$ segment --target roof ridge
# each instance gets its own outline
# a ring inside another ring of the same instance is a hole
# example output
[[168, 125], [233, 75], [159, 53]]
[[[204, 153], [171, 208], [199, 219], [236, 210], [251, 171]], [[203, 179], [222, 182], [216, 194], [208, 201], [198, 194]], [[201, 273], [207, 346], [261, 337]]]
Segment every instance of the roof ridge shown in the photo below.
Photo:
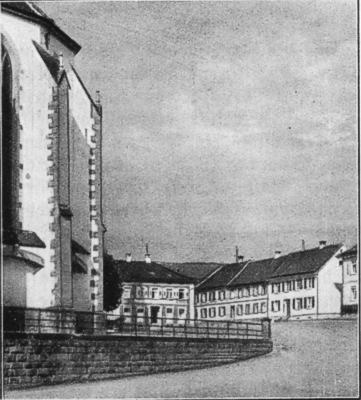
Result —
[[196, 285], [197, 288], [204, 284], [205, 283], [214, 275], [219, 271], [223, 269], [223, 268], [227, 266], [225, 265], [221, 265], [221, 266], [217, 268], [213, 271], [204, 279]]
[[225, 286], [229, 286], [245, 269], [251, 262], [253, 260], [248, 260], [243, 267], [243, 268], [240, 269], [240, 271], [238, 271], [235, 275]]

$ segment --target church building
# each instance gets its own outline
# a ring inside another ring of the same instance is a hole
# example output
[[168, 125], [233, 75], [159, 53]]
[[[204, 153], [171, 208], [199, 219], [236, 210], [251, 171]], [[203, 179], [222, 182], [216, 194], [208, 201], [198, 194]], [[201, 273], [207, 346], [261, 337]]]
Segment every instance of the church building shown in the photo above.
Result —
[[75, 58], [81, 47], [36, 5], [31, 2], [1, 2], [2, 109], [2, 225], [4, 305], [31, 308], [57, 308], [87, 311], [99, 311], [103, 309], [103, 238], [105, 230], [102, 219], [102, 109], [99, 96], [94, 100], [84, 85], [74, 65]]

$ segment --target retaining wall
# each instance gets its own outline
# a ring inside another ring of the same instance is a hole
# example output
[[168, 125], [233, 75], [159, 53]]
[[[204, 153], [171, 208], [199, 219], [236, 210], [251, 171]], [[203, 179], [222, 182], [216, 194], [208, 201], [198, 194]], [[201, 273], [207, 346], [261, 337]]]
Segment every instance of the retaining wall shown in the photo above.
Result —
[[257, 356], [266, 354], [272, 351], [273, 345], [270, 339], [225, 340], [198, 338], [187, 339], [181, 338], [128, 337], [92, 336], [78, 336], [62, 334], [4, 334], [4, 361], [3, 368], [5, 389], [14, 389], [37, 386], [41, 385], [115, 378], [144, 374], [210, 367], [246, 359]]

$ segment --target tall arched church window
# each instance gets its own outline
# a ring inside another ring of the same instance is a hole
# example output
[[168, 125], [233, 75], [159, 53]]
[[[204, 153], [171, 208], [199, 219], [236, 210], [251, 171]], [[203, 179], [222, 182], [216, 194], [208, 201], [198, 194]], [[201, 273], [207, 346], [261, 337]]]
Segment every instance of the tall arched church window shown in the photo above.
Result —
[[13, 84], [13, 77], [12, 66], [10, 58], [6, 48], [2, 45], [1, 53], [2, 61], [2, 155], [1, 159], [2, 177], [2, 185], [1, 190], [2, 194], [3, 214], [3, 229], [9, 231], [16, 229], [17, 221], [17, 210], [16, 206], [17, 192], [17, 163], [18, 152], [17, 147], [16, 116], [14, 106], [14, 100], [12, 82]]

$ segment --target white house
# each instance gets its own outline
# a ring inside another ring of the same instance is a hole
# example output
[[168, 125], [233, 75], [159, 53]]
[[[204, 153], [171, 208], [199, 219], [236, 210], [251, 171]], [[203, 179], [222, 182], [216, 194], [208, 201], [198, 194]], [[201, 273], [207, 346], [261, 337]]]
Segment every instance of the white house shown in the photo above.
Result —
[[140, 261], [122, 260], [115, 261], [115, 266], [118, 272], [122, 286], [122, 292], [121, 303], [118, 309], [111, 312], [112, 315], [121, 315], [125, 323], [137, 322], [139, 324], [159, 325], [164, 324], [184, 324], [186, 319], [194, 319], [194, 280], [171, 270], [159, 264], [150, 261], [149, 257], [143, 262]]
[[251, 260], [244, 262], [242, 258], [239, 263], [224, 266], [212, 273], [196, 287], [196, 308], [197, 318], [211, 320], [262, 319], [260, 318], [284, 319], [325, 318], [340, 315], [341, 309], [341, 299], [340, 286], [342, 279], [337, 257], [345, 247], [341, 245], [328, 245], [323, 240], [317, 248], [295, 252], [282, 256], [277, 251], [273, 258], [261, 260]]
[[30, 2], [1, 2], [2, 75], [2, 159], [3, 229], [2, 242], [4, 254], [3, 267], [4, 306], [48, 308], [52, 307], [90, 311], [103, 310], [103, 228], [101, 198], [101, 187], [102, 110], [100, 102], [93, 100], [76, 71], [74, 64], [80, 46], [61, 29], [37, 6]]
[[342, 270], [342, 312], [344, 313], [357, 312], [358, 308], [359, 300], [359, 279], [358, 260], [358, 256], [357, 245], [354, 245], [353, 247], [342, 253], [338, 257], [340, 260], [340, 266]]

